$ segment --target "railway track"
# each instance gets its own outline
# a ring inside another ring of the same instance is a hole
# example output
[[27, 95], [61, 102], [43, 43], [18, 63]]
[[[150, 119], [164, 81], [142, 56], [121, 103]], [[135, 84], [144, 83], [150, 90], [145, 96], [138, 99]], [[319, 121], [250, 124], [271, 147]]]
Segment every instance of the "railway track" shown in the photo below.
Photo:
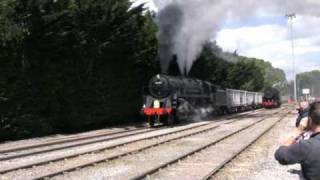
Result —
[[142, 134], [150, 132], [156, 131], [156, 129], [142, 128], [141, 129], [137, 129], [112, 133], [105, 133], [97, 135], [83, 137], [77, 138], [69, 138], [65, 140], [60, 141], [54, 141], [52, 142], [35, 144], [23, 146], [16, 148], [10, 148], [3, 150], [3, 152], [0, 151], [4, 155], [0, 155], [0, 161], [9, 160], [11, 160], [17, 158], [44, 153], [75, 147], [80, 146], [92, 144], [117, 139], [127, 137], [134, 135]]
[[[74, 147], [84, 145], [102, 142], [104, 141], [136, 135], [144, 133], [156, 131], [161, 130], [167, 127], [161, 127], [157, 129], [152, 129], [144, 127], [142, 128], [134, 128], [126, 130], [116, 130], [112, 131], [95, 133], [91, 134], [87, 134], [76, 135], [68, 137], [56, 138], [49, 139], [49, 140], [32, 143], [15, 144], [7, 146], [3, 145], [0, 145], [0, 161], [23, 157], [24, 156], [39, 154], [62, 149]], [[247, 112], [237, 115], [232, 115], [226, 119], [231, 119], [236, 116], [238, 117], [245, 116], [249, 113]], [[39, 150], [31, 151], [36, 148], [41, 148], [43, 147], [50, 147], [43, 150]], [[49, 148], [52, 146], [56, 146], [57, 145], [61, 145], [63, 146]], [[73, 143], [77, 141], [79, 143]], [[22, 151], [28, 151], [26, 152], [21, 152]], [[220, 119], [224, 117], [219, 117]], [[66, 143], [72, 143], [71, 144]]]
[[70, 137], [64, 137], [54, 138], [47, 140], [38, 142], [30, 143], [25, 144], [25, 143], [17, 145], [18, 144], [14, 144], [7, 146], [4, 144], [0, 146], [0, 152], [1, 154], [6, 153], [10, 153], [23, 150], [41, 147], [45, 146], [49, 146], [58, 144], [72, 142], [76, 140], [80, 141], [81, 140], [85, 140], [93, 138], [97, 138], [105, 136], [114, 135], [120, 134], [126, 132], [133, 132], [145, 129], [149, 129], [147, 128], [132, 128], [134, 129], [120, 130], [114, 130], [105, 132], [101, 132], [92, 134], [84, 135], [85, 134], [78, 135], [74, 135]]
[[[272, 120], [268, 123], [263, 124], [264, 119], [251, 124], [239, 130], [229, 134], [215, 141], [209, 143], [191, 152], [178, 157], [169, 162], [165, 163], [146, 172], [142, 174], [132, 178], [133, 180], [144, 179], [196, 179], [209, 180], [227, 164], [244, 151], [261, 137], [269, 131], [278, 123], [286, 117], [288, 117], [286, 113], [279, 118]], [[241, 143], [240, 144], [239, 139], [242, 139]]]
[[[221, 169], [229, 162], [238, 155], [242, 152], [253, 143], [271, 129], [280, 121], [288, 115], [285, 115], [269, 123], [264, 124], [267, 118], [265, 118], [250, 124], [234, 132], [232, 132], [218, 139], [208, 143], [190, 152], [177, 157], [168, 162], [164, 163], [141, 174], [130, 179], [136, 180], [141, 179], [155, 179], [159, 178], [164, 179], [201, 179], [205, 180], [209, 179]], [[252, 138], [243, 144], [239, 145], [239, 139], [246, 139], [249, 133], [254, 134]], [[253, 127], [256, 127], [256, 131], [254, 131]], [[213, 170], [209, 170], [213, 168]]]
[[[188, 127], [178, 127], [177, 130], [173, 130], [166, 133], [158, 134], [147, 137], [136, 138], [136, 139], [120, 143], [113, 144], [113, 145], [93, 150], [89, 150], [85, 152], [77, 153], [70, 155], [46, 159], [35, 162], [29, 163], [21, 163], [23, 164], [17, 163], [16, 165], [2, 166], [7, 168], [1, 168], [0, 173], [6, 173], [14, 171], [21, 169], [29, 168], [37, 166], [43, 165], [54, 162], [63, 160], [65, 161], [75, 157], [85, 155], [89, 156], [92, 155], [97, 155], [92, 153], [98, 153], [110, 149], [119, 149], [119, 147], [127, 146], [134, 143], [138, 143], [142, 141], [147, 141], [151, 139], [156, 140], [160, 138], [165, 138], [160, 142], [154, 143], [150, 143], [142, 147], [127, 152], [123, 152], [107, 157], [94, 158], [90, 161], [79, 165], [61, 169], [55, 172], [51, 171], [35, 178], [40, 178], [49, 177], [60, 174], [64, 172], [69, 171], [99, 163], [105, 161], [115, 159], [123, 156], [141, 151], [162, 144], [182, 138], [209, 131], [220, 126], [218, 125], [231, 123], [238, 120], [233, 120], [235, 121], [227, 122], [223, 121], [219, 122], [209, 123], [203, 123], [199, 125]], [[234, 116], [233, 117], [240, 117], [248, 115], [248, 113]], [[231, 117], [227, 119], [233, 119]], [[90, 155], [87, 153], [91, 153]]]
[[[194, 125], [190, 127], [183, 128], [179, 128], [179, 130], [177, 131], [167, 133], [163, 133], [156, 136], [144, 137], [135, 139], [134, 141], [130, 141], [130, 140], [124, 142], [118, 143], [108, 146], [95, 149], [91, 149], [80, 153], [75, 153], [73, 154], [41, 161], [35, 163], [31, 163], [23, 165], [16, 166], [11, 168], [0, 168], [0, 174], [24, 168], [32, 167], [34, 166], [66, 159], [67, 158], [71, 158], [89, 153], [96, 153], [104, 150], [121, 146], [150, 138], [156, 138], [160, 136], [164, 136], [169, 134], [171, 133], [175, 133], [185, 131], [199, 127], [201, 127], [206, 125], [209, 123], [202, 123], [200, 124]], [[64, 150], [70, 148], [77, 147], [85, 145], [89, 145], [95, 143], [100, 143], [98, 142], [117, 140], [117, 139], [126, 138], [136, 135], [142, 135], [148, 132], [155, 132], [161, 130], [159, 129], [149, 129], [149, 131], [142, 132], [130, 134], [123, 135], [115, 137], [109, 137], [105, 139], [101, 140], [96, 140], [93, 142], [89, 142], [81, 143], [83, 142], [78, 142], [74, 144], [60, 147], [56, 147], [43, 150], [36, 151], [10, 155], [0, 158], [1, 159], [0, 163], [1, 165], [1, 161], [11, 161], [18, 158], [24, 158], [24, 157], [37, 155], [43, 153], [48, 153], [60, 150]]]
[[[87, 145], [123, 138], [132, 136], [162, 130], [167, 128], [165, 127], [161, 127], [156, 129], [144, 128], [136, 128], [127, 130], [123, 130], [112, 132], [105, 132], [94, 134], [76, 136], [61, 138], [56, 138], [49, 140], [45, 142], [41, 142], [5, 147], [0, 147], [0, 161], [10, 160], [27, 156], [50, 152], [74, 147]], [[232, 115], [226, 119], [231, 119], [235, 117], [235, 116], [240, 117], [248, 115], [248, 112], [237, 115]], [[204, 123], [199, 123], [194, 126], [198, 127], [211, 123], [209, 122], [202, 122]], [[218, 120], [224, 117], [220, 117], [216, 120]]]
[[[168, 174], [165, 167], [171, 167], [178, 162], [182, 161], [188, 157], [191, 157], [195, 154], [215, 145], [219, 145], [223, 142], [235, 137], [239, 137], [239, 134], [244, 132], [247, 134], [252, 132], [261, 133], [260, 129], [254, 131], [254, 128], [261, 127], [265, 128], [267, 124], [268, 128], [270, 128], [283, 118], [274, 117], [270, 120], [270, 115], [267, 117], [261, 118], [257, 120], [247, 120], [247, 122], [235, 121], [238, 125], [233, 125], [236, 123], [229, 123], [235, 128], [231, 131], [216, 130], [220, 127], [215, 128], [214, 131], [206, 132], [191, 136], [179, 138], [173, 141], [167, 142], [165, 146], [159, 146], [165, 143], [156, 144], [149, 148], [141, 150], [137, 152], [128, 152], [128, 154], [116, 157], [113, 159], [105, 159], [102, 161], [94, 163], [95, 162], [88, 163], [85, 167], [90, 165], [95, 167], [87, 168], [81, 174], [81, 171], [74, 172], [70, 174], [66, 174], [60, 177], [56, 177], [56, 179], [77, 179], [85, 177], [90, 179], [96, 176], [88, 176], [90, 173], [90, 169], [98, 170], [97, 174], [99, 174], [99, 178], [112, 179], [142, 179], [150, 177], [150, 179], [158, 179], [152, 175], [158, 172], [163, 172], [163, 174]], [[205, 138], [213, 139], [213, 141], [206, 143], [196, 143], [185, 150], [185, 142], [198, 141]], [[171, 152], [167, 152], [161, 155], [155, 152], [158, 147], [158, 152], [167, 149], [171, 150]], [[162, 178], [165, 176], [159, 176], [159, 179], [187, 179], [182, 177], [170, 178], [172, 177]], [[182, 173], [185, 174], [192, 173], [192, 171], [188, 170]], [[58, 174], [51, 174], [54, 175], [59, 175], [63, 173], [61, 170]], [[198, 163], [203, 164], [204, 161], [199, 160]], [[64, 172], [68, 172], [70, 170], [66, 168]], [[115, 167], [120, 167], [120, 170], [115, 169]], [[176, 152], [182, 152], [178, 156]], [[229, 154], [235, 155], [238, 153], [230, 153]], [[166, 161], [168, 155], [170, 160]], [[194, 150], [189, 151], [190, 147]], [[220, 135], [219, 136], [219, 132], [224, 134]], [[44, 176], [48, 178], [52, 176]], [[273, 114], [275, 115], [279, 115], [278, 113]], [[179, 141], [180, 143], [175, 145]], [[216, 157], [216, 154], [212, 157]], [[72, 171], [75, 169], [69, 169]], [[221, 150], [224, 151], [223, 147]], [[153, 158], [154, 160], [150, 163]], [[250, 122], [248, 126], [248, 121]], [[78, 167], [79, 169], [83, 167]], [[105, 164], [104, 161], [107, 161]]]

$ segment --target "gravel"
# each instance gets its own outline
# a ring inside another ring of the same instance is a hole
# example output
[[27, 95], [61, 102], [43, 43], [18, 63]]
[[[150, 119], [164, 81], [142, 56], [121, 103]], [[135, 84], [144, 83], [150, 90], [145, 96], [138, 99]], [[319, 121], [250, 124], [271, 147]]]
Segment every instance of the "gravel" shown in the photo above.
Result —
[[248, 149], [240, 155], [229, 164], [225, 168], [211, 179], [220, 180], [266, 180], [264, 179], [273, 180], [284, 180], [293, 179], [291, 180], [299, 179], [300, 165], [281, 166], [274, 158], [274, 154], [276, 150], [280, 145], [283, 142], [289, 137], [294, 130], [294, 126], [296, 114], [293, 114], [281, 122], [277, 125], [269, 132], [261, 138]]
[[[92, 131], [74, 134], [71, 135], [59, 134], [44, 137], [40, 137], [29, 139], [14, 141], [10, 141], [0, 142], [0, 150], [11, 148], [17, 148], [15, 147], [25, 146], [26, 144], [45, 143], [53, 141], [58, 141], [60, 140], [80, 137], [84, 137], [90, 135], [105, 133], [123, 132], [129, 130], [134, 130], [138, 128], [145, 127], [147, 127], [146, 123], [139, 123], [134, 126], [135, 125], [133, 125], [114, 127], [103, 129]], [[251, 111], [238, 114], [236, 115], [246, 114], [254, 112], [255, 113], [262, 111], [263, 110], [254, 110], [256, 111]], [[223, 119], [226, 117], [218, 117], [215, 119]], [[227, 117], [232, 117], [235, 115], [231, 115]]]
[[[71, 166], [72, 165], [80, 164], [89, 160], [92, 160], [110, 156], [112, 156], [114, 152], [109, 151], [105, 151], [100, 153], [94, 154], [88, 154], [78, 157], [48, 164], [48, 165], [39, 166], [29, 169], [23, 169], [3, 175], [0, 175], [0, 179], [21, 179], [26, 180], [36, 176], [40, 173], [45, 172], [50, 172], [61, 168], [67, 165]], [[111, 161], [111, 166], [109, 166], [110, 170], [107, 171], [107, 174], [111, 172], [111, 175], [106, 175], [106, 171], [104, 171], [104, 167], [110, 163], [102, 163], [92, 168], [96, 168], [102, 166], [102, 170], [89, 170], [94, 172], [87, 176], [78, 176], [78, 178], [83, 179], [99, 179], [107, 177], [114, 178], [112, 177], [117, 177], [117, 174], [126, 174], [122, 177], [127, 177], [126, 172], [133, 170], [137, 172], [141, 170], [141, 165], [147, 168], [151, 167], [152, 163], [149, 166], [148, 163], [143, 164], [142, 162], [138, 165], [133, 165], [136, 159], [144, 161], [149, 161], [150, 159], [145, 158], [146, 154], [144, 153], [148, 153], [148, 158], [154, 159], [158, 162], [163, 162], [162, 158], [159, 159], [158, 154], [151, 150], [138, 154], [143, 155], [134, 158], [130, 161], [124, 163], [117, 161]], [[117, 144], [121, 141], [117, 141], [111, 142], [105, 142], [93, 145], [83, 147], [71, 148], [66, 150], [53, 152], [54, 153], [47, 153], [43, 155], [36, 156], [32, 156], [25, 158], [13, 161], [6, 161], [0, 162], [0, 167], [7, 167], [25, 163], [29, 163], [33, 161], [43, 161], [47, 159], [54, 158], [61, 156], [61, 157], [70, 154], [75, 154], [81, 151], [85, 152], [86, 151], [90, 152], [97, 148], [106, 146], [107, 145], [112, 145]], [[177, 145], [169, 143], [173, 146], [164, 146], [168, 148], [168, 150], [164, 155], [174, 157], [184, 152], [177, 149], [182, 145], [189, 145], [189, 141], [182, 141]], [[131, 137], [131, 140], [140, 137], [140, 138], [145, 137], [152, 135], [161, 134], [164, 132], [172, 132], [178, 129], [184, 129], [188, 127], [207, 122], [199, 122], [201, 123], [196, 123], [178, 127], [170, 128], [152, 133], [145, 134], [138, 136]], [[257, 118], [256, 113], [252, 113], [247, 116], [239, 119], [243, 119], [242, 124], [251, 119]], [[194, 137], [188, 139], [190, 142], [194, 142], [194, 145], [201, 145], [197, 143], [199, 139]], [[130, 146], [125, 146], [118, 148], [119, 152], [130, 150]], [[90, 168], [83, 168], [85, 169], [70, 173], [71, 174], [75, 173], [86, 174], [88, 169]], [[67, 172], [66, 176], [62, 176], [62, 179], [66, 178], [69, 179], [70, 177]], [[164, 147], [157, 147], [161, 153], [163, 151]], [[200, 138], [203, 139], [207, 138], [206, 134]], [[258, 114], [262, 115], [267, 113], [264, 111]], [[127, 166], [133, 164], [132, 170]], [[125, 138], [120, 142], [130, 140]], [[114, 166], [114, 163], [121, 163], [117, 166]], [[224, 125], [224, 128], [228, 128], [229, 125]], [[221, 133], [225, 131], [223, 128], [220, 132]], [[130, 156], [122, 158], [130, 158]], [[13, 145], [10, 142], [9, 145]], [[115, 172], [116, 176], [113, 176]], [[32, 141], [37, 141], [35, 140], [29, 140]]]
[[54, 149], [58, 150], [63, 148], [75, 146], [79, 146], [81, 144], [85, 145], [88, 144], [93, 144], [99, 142], [108, 141], [125, 136], [133, 135], [137, 133], [141, 133], [140, 134], [149, 132], [152, 130], [148, 129], [142, 129], [140, 130], [136, 130], [132, 132], [131, 131], [127, 132], [120, 132], [122, 133], [112, 135], [112, 134], [102, 136], [91, 138], [80, 140], [74, 139], [74, 141], [57, 143], [58, 144], [43, 146], [34, 148], [30, 148], [23, 150], [15, 151], [7, 153], [0, 154], [0, 161], [4, 158], [10, 158], [15, 156], [32, 154], [33, 153], [40, 153], [44, 151], [49, 151]]
[[241, 150], [247, 146], [253, 141], [262, 133], [269, 128], [276, 122], [279, 120], [279, 117], [272, 117], [251, 127], [232, 136], [220, 142], [219, 143], [199, 152], [196, 154], [191, 156], [187, 159], [183, 160], [179, 163], [164, 169], [163, 168], [163, 172], [159, 172], [147, 179], [201, 179], [211, 173], [211, 171], [215, 169], [224, 164], [227, 159], [231, 158]]
[[102, 163], [92, 167], [85, 168], [80, 171], [72, 172], [65, 175], [55, 177], [54, 179], [121, 179], [128, 179], [145, 172], [164, 163], [168, 162], [180, 155], [187, 154], [195, 149], [202, 146], [207, 143], [218, 139], [223, 136], [239, 129], [246, 126], [250, 123], [254, 122], [257, 118], [253, 117], [252, 118], [244, 119], [233, 124], [229, 124], [223, 125], [213, 131], [186, 138], [172, 142], [168, 143], [163, 146], [158, 146], [130, 156], [126, 156], [122, 158], [106, 163]]
[[134, 136], [127, 137], [115, 140], [98, 143], [79, 147], [75, 147], [57, 151], [32, 156], [28, 156], [26, 157], [13, 160], [4, 161], [0, 161], [0, 168], [5, 167], [4, 169], [17, 166], [26, 165], [35, 162], [43, 162], [61, 157], [63, 157], [75, 155], [81, 153], [89, 153], [102, 148], [113, 146], [124, 143], [130, 142], [134, 140], [142, 139], [147, 137], [151, 137], [177, 131], [177, 130], [181, 130], [198, 125], [202, 124], [206, 124], [208, 122], [200, 122], [202, 123], [197, 123], [184, 126], [156, 131], [151, 132]]
[[44, 142], [44, 143], [48, 141], [58, 140], [66, 138], [71, 138], [80, 136], [84, 136], [101, 133], [116, 132], [128, 130], [132, 130], [143, 127], [145, 127], [147, 126], [142, 124], [138, 124], [135, 126], [127, 126], [111, 127], [103, 129], [86, 132], [79, 133], [70, 135], [66, 134], [59, 134], [42, 137], [33, 138], [14, 141], [9, 141], [1, 142], [0, 145], [0, 149], [8, 147], [13, 147], [17, 146], [24, 145], [27, 143], [35, 143]]

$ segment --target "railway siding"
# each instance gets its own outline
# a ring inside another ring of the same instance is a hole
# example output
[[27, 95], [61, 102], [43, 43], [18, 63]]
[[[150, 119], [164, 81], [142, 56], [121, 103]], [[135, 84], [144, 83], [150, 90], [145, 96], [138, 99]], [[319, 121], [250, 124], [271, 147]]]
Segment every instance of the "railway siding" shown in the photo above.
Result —
[[[110, 160], [129, 153], [133, 151], [138, 151], [145, 148], [150, 148], [164, 142], [181, 138], [195, 134], [208, 131], [214, 129], [220, 125], [226, 123], [231, 123], [235, 121], [239, 121], [241, 119], [237, 119], [233, 120], [225, 120], [217, 122], [208, 123], [208, 122], [197, 124], [198, 125], [193, 124], [181, 127], [177, 127], [172, 129], [166, 129], [166, 131], [161, 133], [157, 132], [158, 136], [160, 134], [162, 135], [155, 138], [153, 137], [155, 136], [145, 135], [153, 138], [143, 138], [145, 140], [127, 144], [119, 147], [115, 146], [114, 149], [107, 150], [103, 152], [99, 153], [91, 153], [83, 155], [63, 161], [60, 161], [56, 163], [46, 164], [42, 166], [36, 166], [37, 172], [34, 172], [35, 169], [23, 169], [10, 173], [5, 174], [4, 176], [9, 177], [13, 177], [17, 174], [31, 174], [30, 178], [44, 177], [53, 175], [58, 174], [67, 170], [74, 170], [77, 168], [94, 164], [103, 162], [108, 159]], [[256, 112], [250, 114], [255, 117]], [[47, 162], [48, 161], [42, 158], [43, 162]], [[17, 164], [16, 168], [22, 165], [21, 164]], [[20, 178], [25, 180], [26, 176]], [[137, 137], [133, 137], [132, 136], [133, 140]], [[30, 162], [29, 162], [29, 164], [35, 164]]]
[[[57, 150], [69, 148], [78, 146], [92, 144], [114, 139], [126, 137], [154, 131], [166, 130], [166, 127], [156, 129], [142, 128], [125, 127], [121, 130], [117, 129], [103, 130], [90, 132], [76, 135], [72, 135], [63, 137], [41, 138], [33, 140], [26, 140], [15, 142], [0, 144], [0, 161], [17, 158], [29, 155], [33, 155], [52, 151]], [[244, 116], [250, 114], [254, 114], [260, 111], [259, 110], [252, 112], [248, 112], [242, 113], [238, 115], [231, 115], [226, 117], [227, 119], [231, 119], [237, 116], [237, 117]], [[202, 124], [204, 125], [209, 123], [207, 122], [200, 122], [195, 124], [196, 126]], [[225, 117], [220, 117], [216, 119], [219, 121]], [[179, 130], [179, 128], [175, 128], [175, 129]]]
[[64, 150], [68, 148], [76, 147], [93, 144], [103, 142], [109, 141], [120, 138], [128, 137], [134, 135], [142, 134], [154, 131], [155, 130], [145, 129], [137, 129], [133, 131], [132, 131], [110, 134], [108, 133], [103, 135], [99, 135], [92, 137], [73, 139], [69, 139], [65, 141], [44, 144], [32, 146], [31, 147], [30, 145], [28, 150], [26, 147], [21, 150], [22, 148], [15, 149], [15, 151], [12, 151], [5, 154], [0, 155], [0, 161], [8, 160], [9, 159], [13, 159], [21, 157], [43, 153], [60, 150]]
[[135, 125], [137, 126], [127, 126], [111, 128], [81, 133], [77, 134], [69, 135], [57, 135], [45, 137], [42, 137], [24, 140], [15, 141], [0, 143], [0, 153], [4, 153], [4, 154], [19, 150], [30, 149], [28, 148], [33, 147], [37, 146], [39, 147], [43, 146], [47, 146], [49, 144], [56, 144], [60, 142], [73, 141], [73, 140], [86, 139], [99, 136], [103, 136], [112, 134], [116, 134], [124, 132], [134, 131], [143, 128], [143, 126], [139, 124]]
[[165, 131], [155, 131], [148, 133], [141, 134], [134, 136], [130, 136], [118, 139], [111, 141], [107, 141], [96, 144], [86, 145], [87, 146], [74, 147], [52, 152], [47, 152], [43, 154], [38, 154], [31, 156], [22, 157], [18, 159], [3, 161], [0, 162], [0, 173], [13, 170], [19, 169], [23, 167], [27, 167], [31, 165], [37, 165], [48, 162], [53, 161], [62, 160], [66, 158], [76, 157], [77, 156], [97, 152], [131, 143], [145, 139], [152, 138], [159, 136], [163, 136], [172, 133], [176, 133], [181, 131], [185, 131], [192, 128], [200, 126], [201, 127], [208, 124], [207, 122], [196, 124], [192, 124], [185, 126], [178, 127], [174, 129], [168, 129]]
[[[98, 173], [102, 178], [113, 179], [123, 178], [127, 180], [128, 176], [133, 178], [171, 161], [175, 157], [192, 152], [196, 148], [201, 148], [209, 140], [221, 141], [218, 140], [233, 133], [239, 131], [239, 128], [249, 126], [264, 120], [275, 114], [280, 110], [262, 111], [261, 110], [218, 118], [215, 122], [201, 122], [172, 128], [160, 129], [153, 131], [111, 140], [109, 141], [82, 146], [63, 149], [46, 153], [32, 155], [4, 161], [0, 161], [0, 172], [8, 172], [0, 176], [1, 179], [35, 179], [56, 176], [55, 178], [65, 178], [69, 179], [75, 177], [79, 179], [94, 179]], [[105, 169], [102, 174], [95, 170], [101, 166]], [[92, 174], [87, 172], [94, 168], [94, 176], [89, 176]], [[82, 173], [85, 172], [85, 176], [77, 176], [77, 173]], [[116, 174], [110, 175], [110, 173], [123, 172], [124, 174]], [[155, 162], [151, 160], [156, 160], [155, 164], [147, 164]], [[143, 168], [140, 167], [143, 163]], [[69, 171], [73, 171], [66, 174]]]
[[276, 125], [271, 131], [267, 133], [261, 138], [237, 157], [225, 167], [210, 179], [215, 180], [230, 180], [234, 179], [245, 180], [260, 180], [264, 179], [273, 180], [299, 180], [299, 173], [301, 169], [300, 165], [298, 164], [287, 166], [280, 165], [274, 158], [274, 154], [277, 149], [287, 138], [291, 136], [295, 128], [295, 121], [296, 114], [291, 114], [285, 119]]
[[209, 179], [214, 174], [218, 172], [223, 166], [235, 157], [250, 145], [258, 138], [273, 127], [278, 121], [283, 119], [278, 117], [273, 117], [256, 125], [229, 138], [213, 146], [209, 147], [190, 157], [178, 163], [163, 170], [146, 179], [204, 179], [202, 180]]
[[[169, 162], [175, 159], [180, 156], [188, 154], [196, 149], [198, 149], [209, 143], [216, 142], [225, 137], [248, 126], [248, 124], [253, 124], [257, 123], [258, 118], [251, 118], [253, 119], [242, 120], [232, 124], [222, 125], [218, 128], [213, 131], [206, 133], [200, 134], [196, 136], [189, 137], [168, 143], [164, 146], [157, 146], [151, 149], [146, 150], [139, 153], [114, 160], [106, 163], [102, 163], [93, 167], [86, 168], [80, 171], [74, 172], [69, 173], [63, 176], [55, 177], [58, 179], [93, 179], [98, 176], [105, 179], [123, 179], [134, 178], [151, 170]], [[262, 120], [265, 118], [261, 118], [261, 122]]]

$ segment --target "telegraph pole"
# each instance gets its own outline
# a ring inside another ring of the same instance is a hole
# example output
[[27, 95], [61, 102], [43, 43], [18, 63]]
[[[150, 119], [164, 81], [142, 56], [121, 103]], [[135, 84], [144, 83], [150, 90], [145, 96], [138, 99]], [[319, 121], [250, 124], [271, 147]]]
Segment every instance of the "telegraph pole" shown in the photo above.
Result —
[[286, 18], [288, 18], [290, 22], [290, 26], [291, 38], [292, 56], [292, 60], [294, 81], [294, 100], [297, 101], [297, 81], [296, 77], [295, 62], [294, 44], [294, 40], [293, 27], [293, 19], [296, 18], [296, 14], [294, 13], [290, 13], [292, 14], [286, 14]]

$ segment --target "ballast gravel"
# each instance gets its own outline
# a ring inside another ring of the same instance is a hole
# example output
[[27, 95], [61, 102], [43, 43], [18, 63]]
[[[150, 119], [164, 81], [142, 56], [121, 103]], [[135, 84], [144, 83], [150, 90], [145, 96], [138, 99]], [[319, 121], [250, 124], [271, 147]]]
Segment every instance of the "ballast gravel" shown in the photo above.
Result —
[[222, 170], [211, 179], [218, 180], [281, 180], [299, 180], [301, 171], [300, 165], [294, 165], [284, 166], [279, 164], [274, 158], [274, 154], [278, 147], [293, 133], [295, 126], [294, 127], [295, 122], [296, 114], [289, 115], [289, 117], [282, 121], [249, 148], [230, 163]]
[[58, 176], [53, 179], [122, 179], [130, 179], [164, 163], [168, 162], [175, 158], [184, 154], [187, 154], [195, 149], [204, 145], [211, 141], [213, 141], [228, 134], [244, 127], [253, 122], [255, 122], [254, 118], [249, 121], [250, 117], [248, 120], [239, 121], [235, 123], [223, 125], [215, 130], [214, 131], [183, 139], [168, 143], [164, 146], [159, 146], [136, 154], [132, 156], [128, 156], [106, 163], [102, 163], [94, 167], [89, 167], [79, 171], [68, 173], [62, 176]]

